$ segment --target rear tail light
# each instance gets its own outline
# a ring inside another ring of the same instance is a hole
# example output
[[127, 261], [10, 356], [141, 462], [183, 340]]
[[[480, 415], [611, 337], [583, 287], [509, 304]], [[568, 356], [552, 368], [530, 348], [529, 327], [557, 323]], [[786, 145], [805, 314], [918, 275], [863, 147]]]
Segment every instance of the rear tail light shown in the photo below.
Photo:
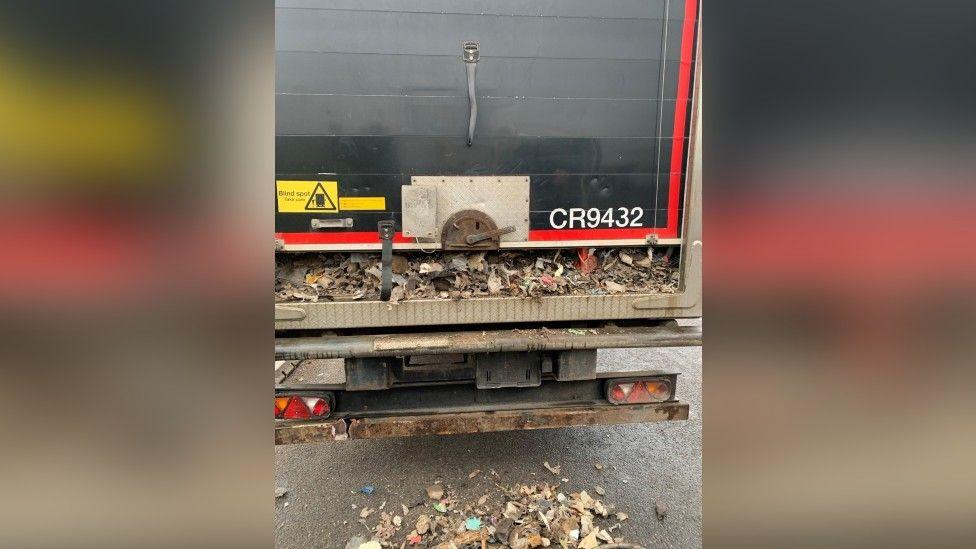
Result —
[[275, 419], [294, 420], [321, 419], [330, 415], [333, 407], [333, 402], [331, 394], [321, 395], [299, 395], [279, 395], [275, 397]]
[[633, 379], [613, 380], [608, 383], [607, 392], [607, 399], [613, 404], [636, 404], [668, 401], [671, 397], [671, 384], [669, 380], [656, 378], [657, 379]]

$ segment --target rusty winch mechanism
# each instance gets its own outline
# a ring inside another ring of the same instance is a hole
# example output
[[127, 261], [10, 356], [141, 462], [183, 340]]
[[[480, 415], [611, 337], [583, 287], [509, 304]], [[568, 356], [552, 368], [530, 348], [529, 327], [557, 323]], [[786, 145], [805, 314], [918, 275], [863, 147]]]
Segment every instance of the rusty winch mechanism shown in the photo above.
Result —
[[475, 210], [462, 210], [451, 215], [446, 222], [441, 232], [442, 250], [467, 251], [498, 250], [501, 236], [515, 231], [515, 226], [509, 226], [498, 228], [494, 221], [485, 213]]
[[[500, 247], [500, 236], [516, 231], [514, 226], [499, 228], [489, 215], [476, 210], [462, 210], [451, 215], [446, 222], [441, 233], [443, 250], [462, 251], [473, 251], [496, 250]], [[392, 243], [395, 232], [393, 220], [383, 220], [378, 223], [379, 236], [382, 243], [381, 262], [381, 300], [389, 301], [392, 290]]]

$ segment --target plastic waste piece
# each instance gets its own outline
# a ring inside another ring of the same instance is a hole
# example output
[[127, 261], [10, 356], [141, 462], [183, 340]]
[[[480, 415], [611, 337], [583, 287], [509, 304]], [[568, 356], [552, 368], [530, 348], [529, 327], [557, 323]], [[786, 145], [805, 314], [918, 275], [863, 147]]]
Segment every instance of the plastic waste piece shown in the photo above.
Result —
[[666, 504], [660, 503], [656, 503], [655, 508], [655, 513], [658, 519], [658, 520], [662, 520], [666, 517], [668, 512], [668, 508]]
[[[559, 475], [561, 471], [561, 465], [551, 466], [547, 460], [543, 464], [546, 469], [550, 471], [554, 475]], [[580, 334], [585, 334], [585, 331], [579, 330]], [[570, 332], [574, 334], [573, 329], [569, 329]]]
[[600, 541], [598, 541], [597, 537], [598, 531], [593, 531], [579, 542], [578, 549], [594, 549], [600, 545]]
[[415, 528], [418, 534], [424, 535], [429, 531], [430, 525], [430, 518], [425, 514], [419, 517], [416, 523]]
[[360, 536], [354, 536], [348, 540], [346, 545], [344, 549], [358, 549], [368, 541], [366, 539]]

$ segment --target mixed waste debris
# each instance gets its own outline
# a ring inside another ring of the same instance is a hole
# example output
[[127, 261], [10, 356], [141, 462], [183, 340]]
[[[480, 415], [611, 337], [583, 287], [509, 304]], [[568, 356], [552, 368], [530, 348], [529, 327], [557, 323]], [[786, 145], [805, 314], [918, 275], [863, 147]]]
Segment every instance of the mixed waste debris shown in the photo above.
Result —
[[[572, 295], [602, 295], [632, 293], [674, 293], [678, 287], [678, 272], [668, 252], [648, 248], [630, 248], [524, 251], [500, 251], [469, 253], [446, 252], [399, 254], [392, 258], [393, 287], [390, 302], [418, 299], [463, 299], [489, 297], [539, 298], [545, 296]], [[326, 254], [277, 254], [276, 259], [275, 302], [297, 302], [374, 300], [379, 298], [382, 267], [379, 253], [330, 253]]]
[[[406, 549], [482, 549], [495, 548], [528, 549], [547, 547], [570, 549], [619, 548], [639, 549], [639, 546], [626, 543], [618, 531], [629, 516], [583, 490], [566, 494], [558, 484], [547, 483], [503, 485], [491, 479], [497, 490], [489, 491], [475, 501], [463, 502], [447, 487], [438, 483], [427, 487], [424, 500], [409, 507], [401, 504], [398, 510], [394, 504], [389, 511], [383, 511], [385, 500], [378, 510], [367, 507], [361, 509], [358, 522], [367, 530], [367, 534], [354, 537], [347, 542], [346, 549], [376, 549], [387, 547]], [[543, 466], [557, 476], [561, 466], [547, 464]], [[595, 492], [602, 496], [605, 492], [601, 487], [594, 487]], [[476, 477], [482, 471], [476, 470], [468, 478]], [[658, 511], [659, 519], [665, 514]]]

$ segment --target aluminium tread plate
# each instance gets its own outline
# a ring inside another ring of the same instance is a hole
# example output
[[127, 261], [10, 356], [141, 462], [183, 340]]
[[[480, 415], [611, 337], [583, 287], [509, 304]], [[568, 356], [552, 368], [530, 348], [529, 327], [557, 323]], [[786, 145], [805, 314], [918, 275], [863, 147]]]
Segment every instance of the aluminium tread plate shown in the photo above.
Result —
[[[291, 320], [276, 320], [276, 330], [305, 329], [328, 329], [370, 327], [491, 324], [517, 322], [546, 322], [654, 318], [686, 318], [700, 316], [699, 301], [690, 292], [671, 294], [647, 294], [556, 296], [529, 299], [516, 297], [451, 300], [426, 300], [406, 301], [394, 304], [378, 301], [347, 302], [294, 303], [278, 304], [291, 310], [300, 309], [304, 311], [304, 318]], [[640, 304], [648, 298], [655, 301], [652, 307], [644, 307]]]

